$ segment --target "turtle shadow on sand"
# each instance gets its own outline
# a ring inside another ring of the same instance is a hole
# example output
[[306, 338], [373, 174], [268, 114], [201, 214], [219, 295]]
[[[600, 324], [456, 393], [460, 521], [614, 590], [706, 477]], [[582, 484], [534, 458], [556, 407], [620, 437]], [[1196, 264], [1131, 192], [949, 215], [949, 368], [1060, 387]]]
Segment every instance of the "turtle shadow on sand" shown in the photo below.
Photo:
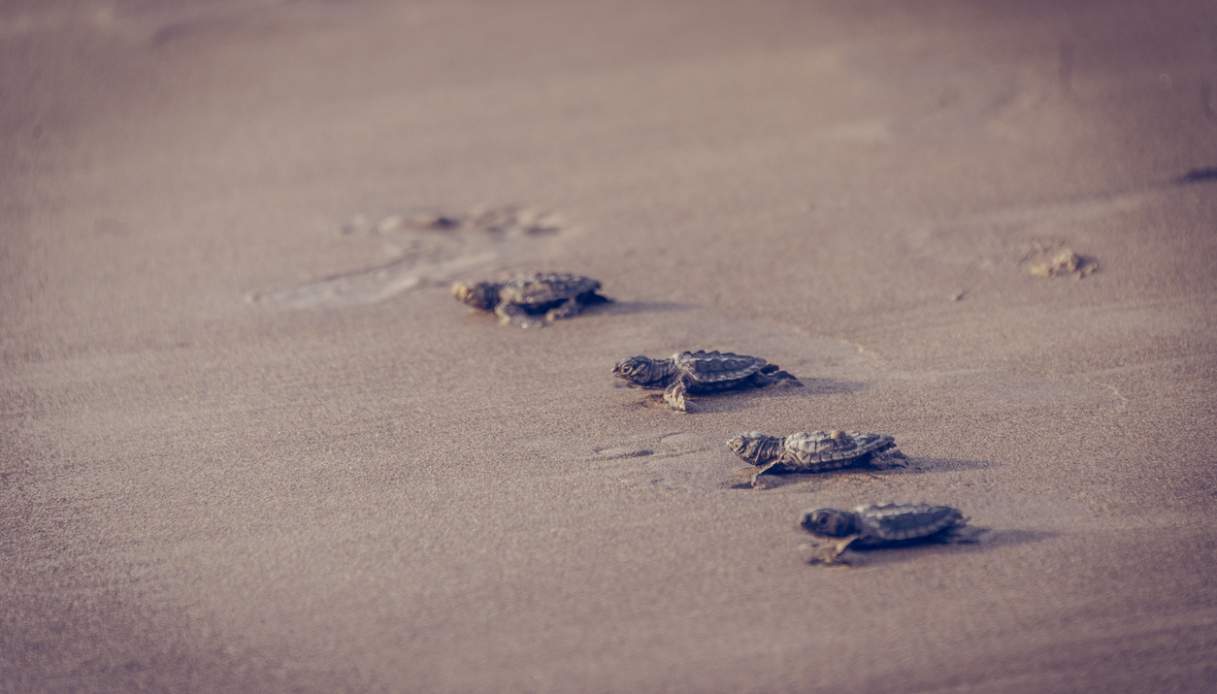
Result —
[[805, 389], [803, 395], [808, 396], [853, 393], [861, 391], [866, 385], [860, 382], [823, 378], [799, 377]]
[[1206, 166], [1189, 170], [1184, 174], [1177, 177], [1171, 181], [1176, 185], [1188, 185], [1204, 183], [1212, 183], [1217, 182], [1217, 166]]
[[607, 315], [624, 315], [679, 312], [686, 311], [693, 309], [695, 305], [674, 302], [654, 301], [618, 301], [599, 307], [597, 312]]
[[910, 457], [908, 468], [883, 471], [898, 474], [912, 474], [949, 472], [988, 469], [998, 465], [990, 461], [979, 460], [917, 457]]
[[939, 556], [950, 553], [973, 553], [1037, 542], [1058, 536], [1056, 532], [1021, 529], [996, 529], [967, 525], [955, 536], [947, 535], [883, 547], [850, 547], [845, 552], [828, 563], [817, 560], [817, 556], [828, 544], [810, 536], [799, 547], [807, 563], [819, 566], [872, 567], [911, 561], [920, 556]]
[[908, 457], [906, 465], [874, 465], [865, 463], [843, 468], [818, 472], [788, 472], [764, 475], [758, 478], [755, 487], [752, 481], [756, 468], [749, 465], [734, 469], [732, 479], [726, 486], [731, 489], [768, 490], [797, 485], [818, 486], [842, 479], [861, 481], [868, 479], [881, 480], [886, 477], [987, 469], [995, 465], [989, 461], [912, 457]]

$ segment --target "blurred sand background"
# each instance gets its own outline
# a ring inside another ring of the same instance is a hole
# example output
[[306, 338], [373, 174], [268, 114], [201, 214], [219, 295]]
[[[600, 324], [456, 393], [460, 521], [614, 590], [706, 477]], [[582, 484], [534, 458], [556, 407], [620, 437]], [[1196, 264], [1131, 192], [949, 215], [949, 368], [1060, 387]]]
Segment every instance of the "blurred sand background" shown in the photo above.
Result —
[[[1213, 691], [1217, 668], [1217, 184], [1172, 182], [1190, 170], [1217, 165], [1217, 8], [1210, 2], [324, 2], [5, 1], [0, 21], [0, 691], [879, 692]], [[953, 503], [993, 532], [986, 544], [865, 554], [853, 568], [807, 567], [798, 550], [802, 509], [891, 499]], [[729, 487], [739, 463], [722, 444], [731, 432], [836, 428], [892, 432], [916, 465], [907, 472], [826, 476], [755, 491]], [[613, 387], [610, 366], [624, 356], [697, 347], [758, 353], [801, 376], [809, 386], [702, 400], [704, 411], [686, 417], [643, 405], [641, 392]], [[618, 304], [542, 331], [506, 330], [454, 303], [444, 286], [453, 277], [536, 267], [598, 276]], [[413, 230], [384, 218], [420, 206], [460, 212], [509, 205], [554, 213], [547, 233]], [[1023, 255], [1053, 242], [1098, 259], [1100, 271], [1082, 280], [1029, 277]]]

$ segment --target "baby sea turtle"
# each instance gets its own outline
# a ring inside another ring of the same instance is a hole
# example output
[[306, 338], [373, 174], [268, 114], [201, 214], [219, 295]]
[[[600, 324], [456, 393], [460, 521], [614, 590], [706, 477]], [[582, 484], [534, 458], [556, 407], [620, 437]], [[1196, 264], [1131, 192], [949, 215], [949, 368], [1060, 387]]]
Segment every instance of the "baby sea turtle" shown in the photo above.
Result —
[[516, 276], [506, 280], [470, 283], [458, 282], [453, 285], [452, 292], [456, 299], [476, 309], [495, 312], [503, 325], [512, 324], [522, 327], [535, 327], [543, 325], [543, 321], [532, 316], [542, 316], [546, 322], [573, 317], [590, 304], [610, 302], [609, 298], [598, 293], [601, 283], [593, 278], [565, 273], [536, 273]]
[[699, 350], [678, 352], [668, 359], [652, 359], [645, 356], [633, 356], [618, 362], [613, 369], [613, 374], [633, 385], [650, 389], [665, 389], [663, 399], [673, 409], [683, 412], [688, 412], [687, 395], [716, 392], [735, 389], [764, 387], [782, 381], [798, 386], [802, 385], [797, 378], [762, 358], [725, 352]]
[[823, 542], [811, 548], [817, 551], [811, 562], [834, 563], [848, 547], [871, 548], [901, 545], [924, 541], [957, 542], [976, 541], [977, 529], [966, 529], [967, 521], [960, 510], [949, 506], [922, 504], [883, 503], [859, 506], [852, 511], [824, 508], [806, 512], [801, 519], [801, 526]]
[[827, 471], [860, 465], [885, 466], [905, 466], [908, 462], [896, 446], [894, 437], [886, 434], [833, 431], [798, 432], [787, 436], [770, 436], [757, 432], [738, 434], [727, 441], [727, 446], [742, 459], [758, 468], [751, 477], [751, 483], [755, 487], [760, 476], [771, 473], [810, 473]]

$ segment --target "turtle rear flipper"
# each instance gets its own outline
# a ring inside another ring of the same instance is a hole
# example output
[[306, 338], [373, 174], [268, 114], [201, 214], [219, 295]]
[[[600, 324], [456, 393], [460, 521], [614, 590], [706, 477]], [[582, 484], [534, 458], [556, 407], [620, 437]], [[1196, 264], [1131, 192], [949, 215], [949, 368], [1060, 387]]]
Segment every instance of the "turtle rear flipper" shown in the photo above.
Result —
[[576, 316], [586, 307], [579, 297], [571, 297], [558, 306], [547, 311], [545, 317], [547, 322], [566, 319]]
[[910, 465], [908, 458], [900, 451], [893, 447], [873, 453], [866, 462], [869, 466], [880, 469], [901, 468], [906, 468]]
[[752, 381], [755, 386], [762, 387], [779, 383], [783, 383], [795, 387], [804, 387], [798, 378], [774, 364], [768, 364], [752, 376]]
[[609, 297], [593, 291], [581, 295], [577, 298], [585, 305], [589, 305], [611, 303], [615, 303], [615, 300]]
[[792, 387], [804, 387], [804, 384], [794, 375], [784, 370], [780, 370], [770, 375], [773, 378], [778, 382], [783, 383]]
[[598, 294], [594, 290], [579, 295], [571, 297], [546, 313], [546, 321], [551, 322], [574, 317], [585, 310], [588, 306], [614, 302], [611, 298]]

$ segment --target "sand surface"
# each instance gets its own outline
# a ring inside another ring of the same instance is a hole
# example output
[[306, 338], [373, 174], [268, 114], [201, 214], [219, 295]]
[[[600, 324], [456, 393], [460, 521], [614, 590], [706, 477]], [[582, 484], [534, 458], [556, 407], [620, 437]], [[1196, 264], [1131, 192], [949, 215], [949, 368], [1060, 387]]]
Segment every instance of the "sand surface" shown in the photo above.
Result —
[[[1210, 2], [760, 2], [211, 2], [8, 0], [0, 19], [0, 692], [808, 692], [1204, 692], [1217, 680], [1217, 185], [1192, 171], [1217, 165], [1217, 8]], [[849, 569], [804, 565], [799, 511], [889, 499], [953, 503], [992, 532], [985, 544], [866, 553]], [[722, 443], [734, 431], [836, 428], [891, 432], [915, 464], [909, 471], [804, 478], [759, 491], [730, 488], [739, 463]], [[702, 412], [683, 416], [645, 405], [642, 392], [615, 387], [609, 369], [618, 358], [696, 347], [757, 353], [800, 375], [809, 386], [702, 400]], [[444, 286], [454, 277], [517, 269], [560, 269], [599, 276], [619, 304], [541, 331], [506, 330], [452, 302]], [[1082, 279], [1030, 277], [1024, 255], [1054, 243], [1098, 260], [1100, 271]], [[400, 217], [422, 207], [507, 220], [495, 227], [421, 231]]]

